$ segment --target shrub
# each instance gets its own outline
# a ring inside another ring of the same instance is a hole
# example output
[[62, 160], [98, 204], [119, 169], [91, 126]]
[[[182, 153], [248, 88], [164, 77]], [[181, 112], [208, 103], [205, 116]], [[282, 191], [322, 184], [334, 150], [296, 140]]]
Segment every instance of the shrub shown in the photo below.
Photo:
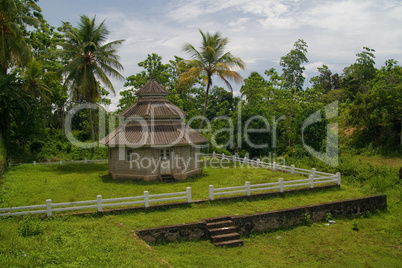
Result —
[[24, 237], [34, 236], [39, 235], [43, 233], [43, 229], [42, 225], [40, 221], [31, 219], [28, 217], [26, 218], [25, 218], [21, 221], [21, 225], [19, 229], [19, 234]]
[[359, 231], [359, 225], [357, 220], [355, 218], [352, 223], [352, 230], [357, 231]]
[[305, 225], [307, 226], [311, 226], [311, 215], [307, 212], [306, 211], [303, 215], [303, 220]]
[[0, 134], [0, 179], [1, 179], [3, 174], [5, 170], [6, 164], [6, 151], [4, 145], [2, 136]]

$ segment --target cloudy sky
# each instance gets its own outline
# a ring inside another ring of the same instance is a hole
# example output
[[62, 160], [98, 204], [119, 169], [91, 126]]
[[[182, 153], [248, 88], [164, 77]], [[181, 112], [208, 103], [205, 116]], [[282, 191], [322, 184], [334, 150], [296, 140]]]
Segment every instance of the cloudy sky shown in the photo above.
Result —
[[[187, 58], [186, 54], [180, 50], [184, 43], [189, 42], [197, 48], [201, 38], [198, 29], [211, 32], [219, 31], [222, 35], [231, 39], [228, 48], [233, 54], [243, 59], [247, 64], [246, 69], [240, 73], [245, 79], [253, 70], [263, 74], [264, 70], [274, 67], [280, 72], [279, 59], [291, 50], [295, 41], [302, 38], [307, 42], [309, 63], [306, 64], [306, 87], [310, 77], [317, 75], [317, 67], [327, 64], [332, 72], [342, 72], [343, 68], [352, 64], [364, 46], [375, 49], [377, 67], [383, 66], [386, 59], [395, 59], [402, 64], [402, 0], [344, 0], [334, 1], [312, 0], [294, 0], [290, 1], [274, 0], [173, 0], [169, 1], [157, 0], [40, 0], [38, 4], [42, 9], [45, 19], [53, 26], [60, 26], [62, 21], [67, 21], [76, 26], [80, 15], [85, 14], [91, 17], [95, 15], [99, 22], [103, 20], [110, 31], [110, 40], [126, 39], [119, 51], [124, 69], [122, 74], [126, 77], [142, 70], [136, 64], [146, 58], [147, 54], [156, 53], [162, 56], [164, 64], [176, 56]], [[119, 95], [118, 91], [123, 88], [124, 81], [113, 81], [117, 93], [112, 102], [117, 105]], [[240, 86], [234, 86], [237, 95]], [[110, 110], [116, 109], [111, 105]]]

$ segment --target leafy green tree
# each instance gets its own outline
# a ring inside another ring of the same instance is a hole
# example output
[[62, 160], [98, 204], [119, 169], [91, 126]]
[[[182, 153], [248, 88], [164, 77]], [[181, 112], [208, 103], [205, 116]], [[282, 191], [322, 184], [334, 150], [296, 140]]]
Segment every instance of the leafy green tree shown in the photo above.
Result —
[[169, 64], [162, 64], [162, 57], [157, 54], [153, 53], [148, 55], [145, 60], [138, 63], [138, 66], [146, 69], [139, 73], [127, 77], [124, 86], [129, 88], [124, 90], [120, 92], [121, 97], [119, 101], [117, 113], [121, 113], [138, 99], [135, 92], [146, 84], [152, 78], [154, 79], [163, 86], [168, 88], [169, 82], [171, 76], [168, 71], [169, 67]]
[[[59, 44], [63, 49], [55, 51], [58, 55], [69, 59], [68, 64], [63, 67], [62, 71], [66, 76], [64, 85], [70, 87], [74, 99], [78, 101], [93, 102], [99, 102], [101, 98], [101, 89], [98, 83], [99, 80], [114, 93], [114, 88], [108, 76], [111, 76], [123, 80], [123, 76], [118, 72], [124, 68], [120, 63], [117, 53], [117, 48], [122, 44], [123, 40], [110, 41], [106, 43], [109, 32], [103, 22], [96, 26], [95, 17], [91, 19], [85, 15], [82, 15], [77, 29], [67, 23], [63, 24], [64, 41]], [[91, 126], [92, 140], [94, 143], [95, 135], [92, 120], [92, 111], [89, 110], [89, 122]]]
[[368, 83], [374, 78], [376, 74], [375, 61], [374, 49], [363, 47], [363, 51], [356, 54], [357, 58], [355, 63], [348, 67], [344, 68], [341, 83], [341, 87], [348, 93], [351, 100], [353, 101], [355, 97], [358, 92], [366, 93], [370, 87]]
[[332, 74], [331, 70], [329, 69], [327, 65], [323, 65], [322, 67], [318, 67], [319, 76], [312, 77], [309, 82], [313, 85], [312, 87], [323, 92], [328, 92], [334, 89], [339, 88], [339, 78], [338, 74]]
[[353, 103], [349, 106], [350, 122], [361, 130], [359, 140], [363, 145], [367, 145], [373, 141], [377, 146], [388, 147], [393, 147], [402, 144], [402, 67], [398, 65], [396, 61], [392, 60], [388, 60], [385, 66], [376, 72], [376, 76], [372, 79], [367, 92], [358, 92]]
[[144, 68], [146, 71], [146, 76], [148, 79], [151, 78], [155, 79], [158, 83], [166, 87], [169, 81], [170, 74], [166, 70], [170, 67], [169, 66], [168, 64], [163, 64], [162, 61], [162, 57], [154, 53], [150, 55], [149, 53], [147, 59], [143, 61], [138, 63], [138, 66]]
[[32, 1], [28, 2], [15, 0], [0, 0], [0, 70], [1, 74], [6, 75], [9, 68], [16, 66], [22, 67], [28, 63], [31, 60], [32, 56], [31, 50], [26, 41], [25, 42], [24, 30], [26, 26], [36, 26], [40, 25], [40, 21], [33, 16], [31, 12], [39, 13], [42, 10]]
[[303, 74], [305, 67], [301, 64], [309, 62], [307, 56], [306, 57], [307, 51], [307, 43], [302, 39], [298, 39], [294, 44], [293, 49], [285, 56], [281, 57], [280, 64], [282, 67], [283, 73], [282, 75], [284, 79], [284, 87], [288, 89], [294, 88], [298, 91], [303, 90], [303, 86], [305, 78]]
[[256, 72], [252, 72], [244, 81], [245, 82], [243, 86], [241, 87], [240, 91], [242, 95], [243, 98], [244, 96], [246, 101], [251, 107], [255, 107], [262, 108], [259, 106], [265, 106], [265, 101], [269, 93], [268, 82], [261, 75]]
[[[119, 101], [117, 113], [120, 113], [134, 103], [137, 99], [135, 92], [147, 83], [152, 78], [172, 93], [168, 98], [177, 105], [182, 108], [184, 103], [179, 98], [183, 99], [191, 97], [189, 95], [188, 86], [178, 84], [178, 80], [179, 74], [183, 72], [184, 66], [178, 67], [178, 63], [183, 60], [182, 58], [175, 56], [174, 60], [170, 60], [168, 64], [162, 64], [162, 57], [157, 54], [153, 53], [152, 54], [148, 54], [147, 59], [138, 63], [138, 66], [146, 69], [139, 73], [127, 77], [124, 86], [129, 88], [119, 92], [122, 97], [121, 97]], [[174, 96], [175, 93], [178, 96]]]
[[200, 50], [198, 50], [192, 45], [188, 43], [183, 46], [183, 50], [190, 55], [190, 60], [183, 60], [181, 64], [186, 64], [189, 68], [188, 70], [180, 74], [179, 79], [181, 84], [188, 84], [194, 82], [199, 78], [202, 77], [203, 81], [206, 85], [206, 91], [202, 118], [199, 129], [201, 129], [203, 125], [208, 103], [209, 90], [211, 89], [212, 83], [212, 76], [216, 75], [233, 91], [229, 80], [233, 80], [235, 82], [240, 83], [242, 82], [242, 78], [238, 72], [232, 70], [232, 68], [237, 67], [241, 69], [245, 69], [245, 63], [239, 58], [234, 56], [229, 52], [225, 52], [225, 48], [229, 41], [228, 38], [223, 38], [218, 32], [214, 34], [205, 33], [200, 30], [200, 32], [202, 39]]
[[28, 108], [28, 103], [24, 100], [25, 93], [22, 89], [22, 81], [18, 80], [15, 74], [11, 73], [6, 75], [0, 74], [0, 116], [3, 120], [0, 120], [0, 129], [3, 136], [8, 142], [9, 135], [9, 131], [11, 124], [11, 120], [16, 119], [15, 116], [14, 111], [18, 109], [24, 109], [24, 110]]

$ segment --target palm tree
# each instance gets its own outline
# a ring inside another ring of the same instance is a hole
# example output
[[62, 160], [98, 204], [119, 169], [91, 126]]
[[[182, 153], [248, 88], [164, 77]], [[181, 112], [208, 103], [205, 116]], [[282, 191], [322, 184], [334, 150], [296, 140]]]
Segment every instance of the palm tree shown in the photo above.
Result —
[[23, 79], [24, 83], [23, 82], [22, 88], [34, 99], [39, 97], [46, 102], [50, 101], [49, 95], [53, 95], [53, 94], [47, 85], [43, 80], [44, 74], [42, 66], [38, 60], [34, 60], [29, 63], [23, 75]]
[[[91, 102], [98, 102], [101, 96], [99, 82], [101, 82], [115, 94], [114, 88], [108, 76], [111, 76], [120, 79], [125, 79], [118, 71], [124, 68], [119, 62], [119, 57], [117, 54], [117, 47], [121, 45], [124, 40], [111, 41], [106, 43], [109, 32], [103, 22], [96, 26], [95, 18], [89, 19], [86, 15], [82, 15], [77, 29], [66, 23], [63, 25], [64, 41], [60, 43], [62, 49], [55, 52], [70, 61], [60, 70], [66, 75], [64, 85], [70, 88], [71, 94], [76, 101]], [[95, 139], [94, 128], [92, 122], [92, 117], [91, 110], [88, 108], [89, 116], [89, 122], [91, 127], [92, 137], [93, 143]]]
[[212, 85], [212, 76], [216, 75], [228, 86], [233, 94], [233, 90], [229, 80], [233, 80], [234, 82], [241, 83], [243, 80], [241, 76], [238, 72], [231, 70], [235, 67], [242, 69], [245, 69], [245, 63], [239, 58], [234, 56], [229, 52], [225, 52], [225, 48], [229, 41], [228, 38], [222, 38], [219, 32], [213, 34], [205, 33], [199, 30], [202, 36], [202, 43], [199, 51], [192, 45], [188, 43], [183, 46], [183, 51], [184, 51], [190, 54], [190, 60], [184, 60], [178, 64], [181, 65], [186, 64], [189, 68], [179, 76], [179, 84], [187, 84], [201, 77], [206, 84], [206, 90], [203, 113], [200, 125], [200, 129], [202, 128], [207, 107], [208, 97], [209, 91]]
[[2, 75], [6, 75], [8, 69], [14, 65], [22, 67], [30, 61], [32, 57], [32, 54], [30, 48], [24, 39], [24, 35], [21, 27], [28, 25], [29, 26], [36, 26], [40, 24], [40, 21], [29, 14], [31, 10], [38, 12], [42, 10], [34, 3], [25, 3], [15, 0], [0, 0], [0, 71]]

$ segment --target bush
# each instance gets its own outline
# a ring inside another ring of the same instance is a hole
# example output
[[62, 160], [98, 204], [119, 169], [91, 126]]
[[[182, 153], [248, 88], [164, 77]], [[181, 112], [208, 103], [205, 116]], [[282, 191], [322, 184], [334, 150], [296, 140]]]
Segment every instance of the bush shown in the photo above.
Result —
[[0, 134], [0, 178], [1, 180], [2, 176], [4, 173], [6, 165], [6, 151], [4, 145], [2, 136]]
[[26, 218], [25, 218], [21, 221], [21, 225], [19, 229], [19, 234], [24, 237], [34, 236], [39, 235], [43, 233], [43, 229], [42, 225], [40, 221], [31, 219], [28, 217]]

